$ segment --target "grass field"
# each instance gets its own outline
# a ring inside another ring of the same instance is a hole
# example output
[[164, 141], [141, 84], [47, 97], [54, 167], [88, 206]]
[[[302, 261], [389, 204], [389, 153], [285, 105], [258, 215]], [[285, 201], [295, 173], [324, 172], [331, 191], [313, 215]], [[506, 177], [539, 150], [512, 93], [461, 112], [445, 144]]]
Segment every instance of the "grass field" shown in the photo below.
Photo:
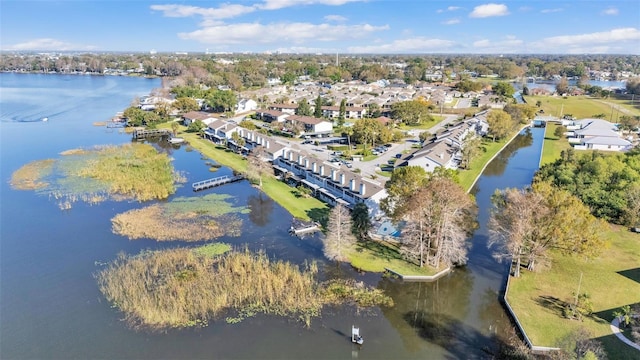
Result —
[[349, 261], [352, 266], [362, 271], [377, 272], [384, 272], [387, 268], [403, 275], [433, 275], [442, 270], [441, 268], [437, 270], [431, 266], [420, 267], [412, 263], [406, 261], [399, 252], [397, 244], [385, 241], [368, 241], [363, 243], [359, 243], [356, 249], [348, 255]]
[[[611, 359], [630, 359], [640, 357], [639, 353], [615, 339], [611, 333], [609, 324], [613, 317], [612, 312], [624, 305], [640, 303], [640, 234], [634, 234], [621, 227], [613, 226], [605, 235], [611, 246], [605, 250], [598, 259], [588, 261], [575, 257], [565, 257], [553, 255], [553, 268], [536, 273], [523, 271], [520, 278], [512, 278], [507, 297], [531, 341], [537, 346], [556, 346], [558, 341], [580, 327], [587, 329], [593, 337], [601, 340]], [[580, 284], [580, 293], [587, 293], [590, 297], [594, 311], [592, 316], [585, 317], [583, 321], [565, 319], [562, 314], [562, 306], [574, 298]]]
[[553, 162], [560, 157], [561, 151], [568, 149], [571, 147], [567, 139], [564, 137], [559, 138], [554, 135], [555, 129], [561, 126], [561, 125], [557, 123], [548, 123], [546, 127], [542, 154], [540, 166]]
[[640, 115], [639, 104], [635, 106], [631, 106], [631, 101], [627, 100], [609, 99], [598, 99], [585, 96], [572, 96], [568, 97], [546, 96], [524, 96], [527, 103], [534, 106], [539, 100], [541, 103], [540, 109], [543, 109], [545, 115], [560, 117], [569, 114], [579, 119], [586, 118], [593, 118], [597, 115], [604, 115], [603, 119], [616, 122], [618, 118], [625, 114], [611, 106], [613, 105], [621, 106], [637, 115]]

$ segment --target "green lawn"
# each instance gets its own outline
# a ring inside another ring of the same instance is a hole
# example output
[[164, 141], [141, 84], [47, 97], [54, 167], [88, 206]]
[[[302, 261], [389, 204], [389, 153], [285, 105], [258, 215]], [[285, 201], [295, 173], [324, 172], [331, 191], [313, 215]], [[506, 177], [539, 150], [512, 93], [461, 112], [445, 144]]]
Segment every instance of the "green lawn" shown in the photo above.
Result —
[[436, 115], [431, 115], [432, 119], [421, 124], [416, 126], [410, 126], [403, 124], [398, 125], [398, 129], [405, 131], [416, 130], [428, 130], [430, 129], [437, 124], [441, 122], [445, 118], [444, 116]]
[[510, 137], [493, 142], [491, 139], [485, 138], [482, 141], [482, 147], [484, 151], [477, 157], [471, 161], [469, 169], [459, 170], [459, 178], [461, 186], [468, 191], [470, 190], [475, 181], [483, 171], [484, 166], [488, 164], [490, 159], [502, 150], [503, 147], [508, 143], [506, 142], [512, 138]]
[[[580, 327], [586, 328], [596, 338], [601, 338], [610, 359], [637, 358], [640, 354], [612, 338], [609, 324], [612, 319], [612, 312], [624, 305], [640, 303], [640, 234], [634, 234], [621, 227], [613, 226], [605, 235], [610, 244], [597, 260], [588, 260], [572, 257], [553, 256], [553, 265], [550, 269], [534, 273], [524, 270], [520, 278], [511, 278], [511, 283], [507, 297], [531, 341], [537, 346], [556, 346], [560, 339]], [[594, 310], [593, 315], [581, 321], [565, 319], [562, 315], [561, 306], [568, 301], [573, 301], [582, 274], [580, 292], [589, 294]]]
[[363, 243], [359, 243], [354, 251], [347, 255], [352, 266], [362, 271], [377, 272], [385, 272], [386, 267], [387, 268], [403, 275], [434, 275], [443, 269], [437, 270], [431, 267], [427, 266], [421, 268], [414, 264], [408, 262], [399, 254], [397, 244], [385, 241], [368, 241]]
[[[312, 219], [318, 221], [322, 219], [326, 214], [327, 205], [314, 197], [299, 197], [293, 188], [273, 177], [263, 178], [263, 184], [262, 191], [284, 208], [295, 217], [305, 220]], [[193, 133], [182, 133], [179, 135], [187, 140], [191, 146], [205, 156], [223, 165], [231, 168], [239, 172], [245, 172], [247, 168], [247, 162], [243, 157], [233, 152], [217, 146], [208, 140], [202, 138], [198, 135]]]
[[612, 114], [612, 110], [611, 105], [604, 102], [605, 100], [592, 98], [585, 96], [570, 96], [565, 98], [556, 96], [523, 96], [528, 104], [535, 106], [536, 102], [541, 100], [541, 105], [540, 109], [544, 110], [545, 115], [560, 117], [564, 115], [570, 114], [579, 119], [586, 118], [592, 118], [599, 114], [604, 114], [604, 119], [609, 120]]
[[560, 124], [556, 123], [547, 123], [546, 129], [540, 166], [551, 163], [560, 158], [561, 151], [571, 148], [571, 146], [568, 141], [565, 137], [559, 138], [554, 135], [555, 129], [561, 126]]

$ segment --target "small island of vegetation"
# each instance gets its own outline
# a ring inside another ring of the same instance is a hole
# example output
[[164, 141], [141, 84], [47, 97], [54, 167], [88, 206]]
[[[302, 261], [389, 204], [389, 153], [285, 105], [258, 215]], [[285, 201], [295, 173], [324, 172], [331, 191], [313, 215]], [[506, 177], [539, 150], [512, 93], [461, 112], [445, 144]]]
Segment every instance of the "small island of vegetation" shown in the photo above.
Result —
[[231, 324], [259, 313], [291, 317], [301, 320], [309, 327], [312, 318], [320, 315], [323, 306], [350, 303], [360, 307], [379, 306], [393, 306], [393, 301], [380, 290], [370, 288], [352, 280], [331, 280], [321, 283], [316, 280], [317, 264], [309, 263], [302, 272], [297, 266], [287, 262], [270, 260], [263, 252], [233, 251], [218, 256], [219, 251], [206, 251], [201, 249], [176, 248], [162, 251], [144, 252], [135, 256], [120, 255], [117, 259], [96, 275], [101, 290], [107, 299], [124, 313], [125, 318], [132, 327], [155, 330], [207, 325], [209, 321], [228, 315], [225, 320]]

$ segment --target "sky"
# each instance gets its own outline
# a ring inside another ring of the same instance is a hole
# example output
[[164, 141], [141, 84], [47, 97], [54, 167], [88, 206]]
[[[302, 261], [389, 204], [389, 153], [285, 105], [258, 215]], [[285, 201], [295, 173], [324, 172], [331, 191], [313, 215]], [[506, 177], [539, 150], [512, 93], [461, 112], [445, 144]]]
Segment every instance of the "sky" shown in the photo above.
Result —
[[635, 0], [537, 0], [499, 1], [365, 0], [243, 0], [209, 1], [174, 0], [163, 1], [131, 0], [0, 0], [0, 51], [53, 51], [196, 52], [306, 53], [385, 54], [640, 54], [640, 0]]

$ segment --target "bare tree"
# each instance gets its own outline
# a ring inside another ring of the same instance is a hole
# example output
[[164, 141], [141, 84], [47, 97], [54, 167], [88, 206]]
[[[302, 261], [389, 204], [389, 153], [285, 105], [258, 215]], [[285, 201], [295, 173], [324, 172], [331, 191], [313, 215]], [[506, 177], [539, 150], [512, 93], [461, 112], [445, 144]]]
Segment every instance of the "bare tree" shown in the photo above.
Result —
[[496, 191], [492, 198], [493, 207], [489, 221], [489, 229], [490, 237], [489, 246], [498, 245], [493, 256], [500, 260], [509, 259], [515, 262], [514, 277], [520, 277], [521, 258], [530, 251], [531, 238], [537, 229], [538, 223], [548, 212], [543, 197], [529, 190], [507, 189], [503, 191]]
[[258, 185], [261, 189], [263, 184], [262, 182], [263, 176], [265, 176], [273, 173], [273, 169], [270, 162], [268, 160], [268, 155], [263, 146], [258, 146], [253, 148], [247, 158], [248, 162], [247, 165], [247, 176], [251, 179], [258, 180]]
[[420, 265], [427, 264], [437, 268], [441, 266], [449, 266], [466, 262], [467, 248], [466, 241], [473, 226], [469, 218], [475, 207], [469, 195], [457, 184], [448, 177], [433, 177], [424, 188], [418, 190], [408, 201], [407, 211], [404, 217], [406, 224], [404, 231], [403, 252], [407, 257], [417, 259]]
[[565, 255], [579, 254], [589, 257], [596, 257], [605, 245], [600, 234], [604, 224], [591, 215], [588, 208], [576, 197], [564, 190], [557, 188], [546, 182], [536, 182], [531, 189], [510, 189], [496, 192], [492, 199], [494, 205], [489, 222], [490, 238], [489, 246], [498, 245], [494, 255], [498, 259], [511, 258], [516, 264], [513, 276], [519, 276], [521, 258], [526, 257], [528, 270], [534, 271], [538, 261], [547, 259], [548, 250], [553, 249]]
[[348, 209], [345, 206], [338, 204], [331, 210], [327, 226], [328, 231], [323, 241], [324, 247], [324, 253], [327, 258], [332, 260], [343, 261], [347, 259], [345, 253], [354, 246], [356, 239], [352, 232], [352, 219]]

